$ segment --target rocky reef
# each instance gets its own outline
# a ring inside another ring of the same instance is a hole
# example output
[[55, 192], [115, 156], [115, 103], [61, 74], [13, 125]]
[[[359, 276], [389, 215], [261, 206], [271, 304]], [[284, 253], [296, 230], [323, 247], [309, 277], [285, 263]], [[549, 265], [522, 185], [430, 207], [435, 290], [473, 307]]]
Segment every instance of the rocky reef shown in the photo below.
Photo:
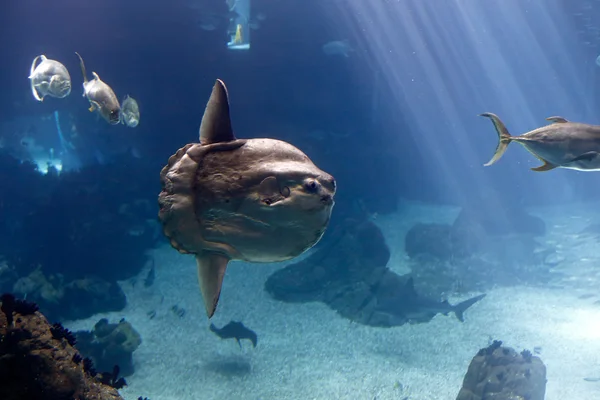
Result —
[[481, 349], [472, 360], [464, 379], [462, 387], [456, 400], [514, 400], [518, 399], [529, 400], [544, 400], [546, 384], [546, 368], [540, 358], [532, 355], [527, 349], [518, 354], [514, 349], [502, 346], [502, 342], [494, 341], [489, 347]]
[[73, 399], [86, 400], [118, 400], [122, 398], [115, 388], [101, 382], [103, 376], [96, 373], [89, 359], [84, 359], [74, 346], [75, 340], [72, 334], [58, 324], [50, 325], [44, 315], [39, 312], [35, 304], [16, 299], [11, 295], [3, 295], [0, 317], [0, 398], [4, 400], [69, 400]]
[[132, 354], [138, 348], [142, 341], [140, 334], [135, 330], [131, 324], [123, 319], [117, 323], [111, 323], [104, 318], [96, 323], [92, 331], [76, 331], [75, 335], [77, 339], [78, 347], [83, 355], [92, 359], [99, 370], [109, 370], [115, 365], [120, 365], [120, 375], [127, 377], [134, 373]]
[[[146, 251], [163, 239], [156, 218], [156, 197], [159, 187], [156, 177], [160, 167], [126, 153], [118, 155], [110, 162], [85, 166], [78, 170], [58, 172], [52, 167], [46, 175], [38, 173], [35, 165], [15, 158], [0, 149], [0, 181], [4, 182], [0, 196], [0, 268], [0, 292], [12, 292], [38, 303], [42, 311], [51, 319], [67, 319], [86, 318], [96, 313], [120, 310], [125, 306], [125, 297], [116, 282], [136, 275], [149, 262]], [[156, 174], [147, 172], [155, 170]]]
[[447, 293], [477, 290], [484, 291], [498, 285], [535, 284], [547, 284], [553, 277], [551, 260], [555, 250], [539, 243], [536, 239], [545, 234], [545, 223], [540, 218], [530, 215], [518, 207], [493, 211], [478, 207], [464, 207], [453, 224], [420, 223], [413, 226], [407, 233], [404, 244], [405, 250], [410, 259], [410, 266], [413, 274], [418, 281], [427, 281], [432, 293]]
[[443, 301], [438, 301], [420, 296], [415, 289], [412, 277], [408, 275], [400, 276], [386, 267], [391, 254], [380, 229], [371, 221], [347, 219], [344, 224], [334, 231], [329, 239], [308, 257], [273, 273], [265, 282], [265, 290], [276, 299], [288, 302], [302, 302], [321, 301], [345, 317], [356, 322], [368, 325], [382, 327], [398, 326], [407, 323], [418, 323], [430, 321], [437, 313], [447, 314], [453, 312], [462, 320], [462, 312], [483, 297], [455, 306]]

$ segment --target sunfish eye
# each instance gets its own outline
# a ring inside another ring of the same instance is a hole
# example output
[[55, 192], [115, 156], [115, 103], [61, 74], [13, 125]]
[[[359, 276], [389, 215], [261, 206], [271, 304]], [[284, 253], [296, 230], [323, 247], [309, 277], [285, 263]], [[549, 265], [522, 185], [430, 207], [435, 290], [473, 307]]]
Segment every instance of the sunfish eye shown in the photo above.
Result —
[[305, 184], [305, 186], [307, 190], [312, 192], [316, 192], [318, 188], [318, 184], [316, 181], [312, 180]]

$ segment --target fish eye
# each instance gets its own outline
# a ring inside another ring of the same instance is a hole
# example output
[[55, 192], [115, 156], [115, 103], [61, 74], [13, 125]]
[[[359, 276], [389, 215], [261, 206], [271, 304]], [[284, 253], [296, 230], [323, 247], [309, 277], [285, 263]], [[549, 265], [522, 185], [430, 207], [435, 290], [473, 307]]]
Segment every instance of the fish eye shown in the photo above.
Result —
[[315, 192], [318, 188], [318, 184], [316, 181], [312, 180], [306, 183], [305, 182], [305, 186], [308, 191]]

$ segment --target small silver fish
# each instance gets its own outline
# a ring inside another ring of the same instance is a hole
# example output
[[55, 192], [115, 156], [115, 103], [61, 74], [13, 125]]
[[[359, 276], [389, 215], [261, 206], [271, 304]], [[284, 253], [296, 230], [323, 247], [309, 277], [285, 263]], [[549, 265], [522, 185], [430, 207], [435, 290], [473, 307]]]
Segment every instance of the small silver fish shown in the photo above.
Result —
[[123, 101], [121, 107], [121, 122], [131, 128], [135, 127], [139, 124], [140, 118], [140, 112], [138, 104], [136, 100], [127, 95]]
[[120, 123], [120, 104], [112, 88], [100, 79], [97, 73], [92, 72], [94, 79], [90, 81], [87, 79], [85, 66], [82, 57], [76, 52], [77, 55], [80, 61], [80, 65], [84, 79], [83, 88], [84, 86], [84, 91], [83, 96], [87, 98], [91, 105], [89, 109], [90, 112], [96, 111], [109, 123], [113, 125]]
[[[64, 65], [57, 61], [49, 59], [44, 55], [40, 55], [35, 57], [32, 63], [29, 76], [32, 94], [37, 101], [43, 101], [44, 97], [49, 96], [57, 98], [63, 98], [69, 95], [71, 91], [71, 79], [68, 71]], [[38, 60], [42, 61], [37, 65]]]
[[582, 171], [600, 171], [600, 126], [566, 121], [564, 117], [555, 116], [545, 119], [552, 123], [518, 136], [511, 136], [503, 122], [493, 113], [484, 113], [479, 115], [490, 119], [494, 125], [499, 138], [499, 142], [493, 157], [485, 166], [492, 165], [500, 159], [506, 150], [509, 143], [513, 141], [523, 145], [529, 152], [542, 161], [543, 165], [531, 169], [537, 172], [549, 171], [556, 168], [572, 169]]

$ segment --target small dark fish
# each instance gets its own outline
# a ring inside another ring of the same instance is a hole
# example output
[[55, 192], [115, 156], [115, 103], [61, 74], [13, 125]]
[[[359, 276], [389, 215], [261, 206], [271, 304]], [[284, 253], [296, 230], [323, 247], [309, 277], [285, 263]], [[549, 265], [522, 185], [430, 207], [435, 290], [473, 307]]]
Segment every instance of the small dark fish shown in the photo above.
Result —
[[242, 322], [231, 321], [226, 325], [219, 329], [213, 324], [210, 325], [210, 330], [222, 339], [226, 339], [235, 338], [241, 349], [241, 339], [247, 339], [251, 341], [255, 348], [257, 344], [257, 334], [250, 329], [244, 326]]
[[144, 281], [144, 287], [148, 288], [149, 287], [153, 285], [155, 278], [155, 262], [153, 258], [152, 261], [152, 266], [147, 275]]
[[571, 122], [562, 117], [556, 116], [546, 118], [551, 124], [536, 129], [518, 136], [511, 136], [503, 122], [493, 113], [484, 113], [479, 115], [491, 120], [498, 134], [499, 142], [493, 158], [485, 166], [491, 165], [499, 160], [506, 150], [509, 143], [513, 141], [523, 145], [529, 152], [542, 161], [543, 165], [531, 169], [537, 172], [547, 171], [557, 168], [563, 168], [584, 171], [600, 171], [600, 126]]

